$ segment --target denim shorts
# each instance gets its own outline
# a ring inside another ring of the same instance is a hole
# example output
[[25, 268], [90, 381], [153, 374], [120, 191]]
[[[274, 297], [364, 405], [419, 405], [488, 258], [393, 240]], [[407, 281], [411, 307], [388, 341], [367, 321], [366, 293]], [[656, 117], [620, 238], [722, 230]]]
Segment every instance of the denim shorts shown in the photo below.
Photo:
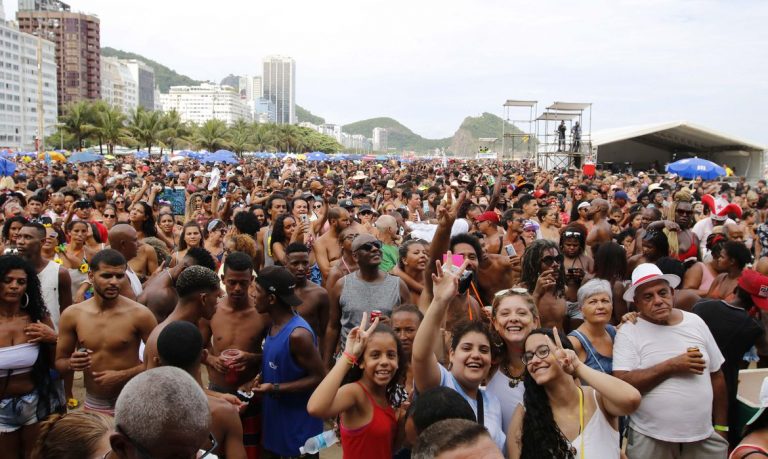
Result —
[[38, 392], [34, 391], [27, 394], [16, 397], [11, 397], [0, 400], [0, 433], [9, 433], [17, 430], [24, 426], [38, 423], [37, 410], [39, 398]]

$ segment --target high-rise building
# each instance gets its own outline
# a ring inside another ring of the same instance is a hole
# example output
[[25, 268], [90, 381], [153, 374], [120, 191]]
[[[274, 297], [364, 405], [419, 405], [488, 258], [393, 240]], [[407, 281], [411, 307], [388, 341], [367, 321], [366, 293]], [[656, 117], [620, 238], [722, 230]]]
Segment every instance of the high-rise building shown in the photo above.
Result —
[[201, 124], [210, 119], [219, 119], [230, 125], [240, 119], [251, 121], [251, 109], [241, 99], [237, 90], [229, 86], [212, 85], [204, 83], [199, 86], [171, 86], [168, 94], [161, 94], [162, 106], [164, 111], [177, 110], [183, 122], [190, 121]]
[[277, 56], [269, 56], [263, 60], [263, 97], [275, 104], [276, 123], [281, 124], [296, 124], [295, 96], [295, 62], [291, 57]]
[[259, 99], [263, 97], [262, 78], [261, 76], [246, 76], [245, 79], [245, 90], [246, 100], [250, 101], [254, 101]]
[[[36, 147], [35, 138], [43, 138], [55, 131], [57, 120], [57, 98], [55, 44], [51, 42], [20, 31], [13, 23], [0, 20], [0, 104], [0, 148], [11, 148], [16, 150], [35, 151]], [[42, 133], [40, 129], [39, 110], [42, 109]], [[40, 52], [41, 73], [38, 70], [38, 48]]]
[[21, 31], [42, 37], [55, 43], [56, 47], [57, 81], [57, 91], [59, 111], [63, 112], [64, 107], [71, 103], [86, 99], [96, 100], [100, 98], [101, 87], [100, 76], [100, 22], [98, 18], [87, 14], [70, 12], [68, 5], [60, 1], [52, 0], [20, 0], [17, 20]]
[[155, 80], [154, 69], [141, 61], [133, 59], [129, 59], [120, 61], [127, 66], [127, 67], [137, 84], [138, 98], [138, 105], [150, 111], [155, 109], [154, 95], [155, 87]]
[[387, 129], [377, 127], [373, 129], [372, 138], [372, 149], [375, 151], [386, 152], [388, 147], [388, 133]]
[[101, 98], [109, 104], [120, 108], [123, 113], [127, 115], [136, 109], [138, 105], [138, 94], [137, 83], [127, 64], [117, 58], [102, 56], [100, 64], [101, 66]]

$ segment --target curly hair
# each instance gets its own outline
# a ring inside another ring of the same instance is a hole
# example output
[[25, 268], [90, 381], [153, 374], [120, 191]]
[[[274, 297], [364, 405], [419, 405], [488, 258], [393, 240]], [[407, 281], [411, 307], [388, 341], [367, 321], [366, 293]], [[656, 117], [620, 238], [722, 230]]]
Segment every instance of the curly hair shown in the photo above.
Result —
[[[524, 283], [529, 292], [533, 294], [538, 279], [541, 273], [541, 260], [547, 250], [554, 249], [561, 253], [559, 249], [558, 244], [553, 241], [545, 239], [538, 239], [526, 247], [523, 255], [522, 264], [521, 282]], [[565, 287], [565, 273], [564, 264], [560, 263], [558, 275], [555, 287], [555, 292], [558, 297], [564, 295]]]
[[398, 251], [398, 265], [401, 270], [405, 269], [404, 261], [407, 256], [409, 248], [413, 245], [420, 244], [426, 248], [428, 247], [428, 243], [421, 239], [409, 239], [399, 246]]
[[202, 292], [208, 292], [217, 290], [220, 286], [220, 281], [214, 270], [198, 265], [194, 265], [184, 269], [176, 281], [175, 287], [178, 293], [179, 297], [183, 298], [190, 295]]
[[[0, 259], [0, 279], [4, 279], [9, 272], [15, 270], [23, 270], [27, 276], [24, 296], [26, 300], [26, 305], [22, 304], [22, 312], [28, 315], [31, 323], [42, 321], [51, 316], [43, 300], [40, 281], [36, 271], [27, 261], [17, 255], [2, 255]], [[31, 371], [32, 378], [40, 398], [37, 407], [37, 413], [38, 419], [43, 419], [51, 413], [53, 406], [56, 411], [63, 406], [60, 399], [57, 384], [53, 381], [49, 370], [53, 364], [50, 354], [46, 348], [48, 344], [41, 344], [41, 349]], [[4, 398], [10, 378], [6, 378], [0, 393], [0, 399]]]
[[[388, 326], [383, 324], [378, 324], [371, 334], [371, 337], [376, 334], [388, 334], [395, 340], [397, 351], [398, 367], [389, 383], [387, 384], [386, 391], [388, 402], [394, 406], [397, 402], [397, 398], [398, 386], [407, 371], [408, 361], [402, 349], [401, 343], [399, 339], [392, 329]], [[347, 374], [344, 379], [342, 384], [352, 383], [360, 380], [363, 375], [363, 371], [359, 365], [355, 365]], [[359, 364], [363, 363], [364, 359], [364, 350], [359, 359]]]
[[230, 240], [234, 241], [235, 247], [234, 251], [242, 252], [247, 254], [253, 258], [257, 256], [257, 248], [256, 243], [252, 237], [246, 234], [237, 234], [230, 237]]
[[8, 218], [3, 225], [2, 230], [2, 236], [3, 240], [8, 241], [10, 230], [13, 223], [21, 223], [22, 226], [26, 225], [29, 222], [26, 218], [20, 215], [19, 215]]
[[[278, 242], [284, 245], [288, 245], [288, 237], [285, 231], [285, 220], [289, 218], [296, 222], [296, 218], [290, 214], [282, 214], [275, 218], [274, 222], [270, 245], [271, 250], [272, 245]], [[298, 230], [295, 227], [294, 231]]]
[[[537, 384], [527, 370], [524, 374], [524, 403], [525, 413], [523, 419], [521, 446], [521, 459], [553, 458], [562, 459], [575, 459], [570, 443], [555, 421], [549, 399], [545, 388]], [[554, 335], [551, 328], [539, 328], [532, 331], [526, 340], [537, 334], [548, 336], [554, 343]], [[572, 349], [570, 342], [562, 332], [558, 332], [564, 348]]]
[[192, 247], [187, 250], [184, 258], [191, 258], [194, 262], [195, 265], [199, 265], [215, 271], [217, 270], [217, 263], [209, 251], [203, 247]]
[[455, 246], [461, 243], [467, 244], [473, 247], [476, 253], [477, 259], [480, 260], [483, 258], [483, 251], [482, 246], [479, 239], [475, 236], [469, 233], [461, 233], [454, 236], [450, 238], [450, 246], [451, 250], [454, 250]]

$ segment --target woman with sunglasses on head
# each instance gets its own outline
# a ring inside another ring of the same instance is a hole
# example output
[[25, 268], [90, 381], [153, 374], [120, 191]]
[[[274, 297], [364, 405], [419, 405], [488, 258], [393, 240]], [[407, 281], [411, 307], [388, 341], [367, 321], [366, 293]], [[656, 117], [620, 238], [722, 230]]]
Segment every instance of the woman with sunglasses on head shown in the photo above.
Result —
[[130, 214], [129, 209], [130, 203], [125, 196], [117, 195], [114, 199], [113, 203], [117, 212], [117, 221], [124, 222], [130, 221]]
[[50, 378], [57, 338], [50, 315], [42, 297], [40, 283], [35, 269], [19, 256], [0, 256], [0, 331], [0, 385], [0, 450], [4, 458], [29, 458], [40, 430], [40, 422], [53, 412], [62, 410], [63, 402], [60, 386]]
[[[516, 410], [508, 431], [507, 451], [509, 459], [532, 459], [547, 458], [566, 459], [586, 457], [608, 459], [621, 457], [618, 417], [632, 414], [638, 407], [641, 399], [639, 391], [624, 381], [593, 369], [581, 362], [568, 341], [557, 330], [541, 328], [532, 331], [525, 341], [523, 360], [526, 366], [524, 404]], [[578, 385], [577, 378], [589, 386]]]
[[227, 232], [226, 224], [221, 220], [217, 219], [213, 219], [206, 225], [204, 235], [204, 248], [210, 252], [217, 261], [217, 264], [220, 265], [224, 254], [224, 239]]
[[500, 360], [496, 368], [491, 370], [491, 375], [486, 389], [501, 401], [502, 428], [505, 433], [518, 405], [523, 402], [524, 384], [522, 384], [526, 366], [522, 363], [523, 343], [530, 332], [540, 326], [538, 311], [530, 294], [524, 288], [512, 288], [496, 292], [491, 309], [491, 323], [494, 333], [494, 345], [500, 354]]
[[577, 310], [572, 313], [567, 312], [565, 293], [566, 281], [564, 265], [564, 258], [555, 242], [543, 239], [538, 239], [527, 246], [523, 255], [522, 264], [521, 282], [515, 287], [523, 287], [532, 295], [540, 316], [541, 326], [558, 326], [562, 328], [568, 315], [578, 320]]
[[416, 334], [413, 345], [412, 363], [415, 387], [420, 393], [441, 385], [456, 390], [471, 406], [477, 417], [478, 423], [484, 425], [500, 450], [504, 448], [505, 436], [502, 426], [501, 403], [496, 396], [480, 386], [488, 377], [492, 362], [492, 336], [486, 325], [480, 321], [459, 321], [451, 331], [451, 343], [447, 358], [450, 370], [440, 365], [436, 354], [439, 342], [444, 340], [435, 338], [445, 333], [441, 328], [452, 299], [458, 295], [458, 284], [460, 275], [465, 271], [468, 261], [458, 268], [452, 265], [452, 253], [448, 251], [445, 268], [437, 260], [435, 274], [432, 275], [433, 289], [433, 299]]
[[564, 257], [564, 265], [566, 269], [566, 276], [570, 273], [576, 274], [582, 278], [589, 273], [593, 272], [594, 268], [594, 262], [592, 258], [586, 254], [586, 238], [587, 230], [583, 225], [576, 223], [571, 223], [562, 230], [560, 237], [560, 248]]

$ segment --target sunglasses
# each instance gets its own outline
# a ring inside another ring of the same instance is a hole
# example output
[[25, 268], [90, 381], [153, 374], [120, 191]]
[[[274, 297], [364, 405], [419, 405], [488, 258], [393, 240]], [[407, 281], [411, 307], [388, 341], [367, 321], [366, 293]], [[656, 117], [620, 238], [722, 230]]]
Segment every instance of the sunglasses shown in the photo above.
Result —
[[524, 364], [527, 365], [533, 360], [534, 356], [541, 360], [545, 359], [549, 356], [551, 351], [549, 346], [544, 344], [537, 347], [533, 352], [529, 351], [523, 353], [522, 358], [521, 358]]
[[116, 215], [114, 214], [103, 214], [103, 217], [106, 218], [116, 218]]
[[564, 233], [564, 237], [567, 238], [571, 237], [580, 239], [582, 237], [581, 233], [574, 231], [565, 231]]
[[321, 209], [323, 207], [322, 204], [315, 204], [314, 206], [313, 204], [313, 209]]
[[529, 294], [528, 290], [524, 288], [518, 287], [514, 288], [510, 288], [498, 291], [494, 295], [496, 298], [504, 296], [508, 294], [512, 294], [525, 295]]
[[356, 250], [360, 251], [359, 250], [367, 251], [367, 252], [371, 251], [375, 248], [378, 250], [380, 250], [383, 244], [379, 241], [373, 241], [375, 242], [370, 242], [362, 245]]
[[544, 257], [541, 258], [541, 263], [545, 265], [546, 266], [550, 266], [557, 262], [558, 264], [562, 264], [564, 260], [564, 255], [560, 254], [556, 256], [551, 255]]

